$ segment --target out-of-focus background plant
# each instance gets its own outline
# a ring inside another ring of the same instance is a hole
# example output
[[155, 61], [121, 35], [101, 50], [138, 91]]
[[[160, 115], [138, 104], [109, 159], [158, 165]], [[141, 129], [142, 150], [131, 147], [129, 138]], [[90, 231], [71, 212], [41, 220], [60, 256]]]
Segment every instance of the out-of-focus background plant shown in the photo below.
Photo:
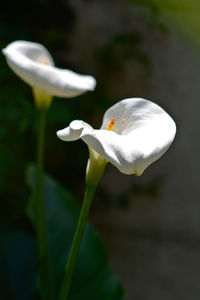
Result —
[[[55, 99], [48, 113], [45, 156], [45, 170], [70, 191], [78, 200], [82, 199], [86, 164], [88, 156], [88, 148], [79, 141], [66, 146], [56, 138], [56, 131], [66, 126], [72, 119], [82, 119], [99, 128], [104, 111], [117, 101], [127, 97], [139, 96], [154, 100], [168, 111], [175, 119], [179, 128], [177, 141], [167, 155], [153, 166], [140, 178], [120, 174], [110, 166], [106, 172], [97, 193], [93, 204], [91, 222], [96, 226], [110, 251], [111, 263], [121, 278], [127, 292], [127, 299], [199, 299], [200, 291], [198, 280], [200, 273], [199, 236], [199, 217], [200, 205], [198, 197], [200, 191], [198, 173], [200, 165], [198, 155], [200, 147], [198, 134], [199, 122], [199, 82], [200, 76], [199, 49], [191, 46], [199, 44], [200, 23], [199, 19], [200, 5], [197, 0], [185, 1], [158, 0], [96, 1], [87, 0], [63, 1], [34, 0], [30, 1], [5, 2], [0, 11], [0, 41], [1, 49], [14, 40], [28, 40], [38, 42], [46, 46], [52, 54], [58, 67], [68, 68], [80, 73], [93, 75], [97, 80], [97, 87], [94, 93], [87, 93], [75, 99]], [[22, 233], [17, 231], [19, 226], [32, 234], [33, 228], [25, 213], [26, 206], [30, 195], [30, 189], [26, 182], [25, 171], [29, 163], [35, 161], [37, 117], [30, 88], [24, 83], [8, 68], [4, 56], [0, 55], [0, 206], [0, 216], [3, 223], [2, 232], [7, 246], [16, 249], [5, 237], [11, 226], [18, 226], [13, 234], [16, 239], [23, 239]], [[13, 256], [11, 255], [1, 263], [11, 262]], [[25, 253], [15, 244], [17, 253]]]

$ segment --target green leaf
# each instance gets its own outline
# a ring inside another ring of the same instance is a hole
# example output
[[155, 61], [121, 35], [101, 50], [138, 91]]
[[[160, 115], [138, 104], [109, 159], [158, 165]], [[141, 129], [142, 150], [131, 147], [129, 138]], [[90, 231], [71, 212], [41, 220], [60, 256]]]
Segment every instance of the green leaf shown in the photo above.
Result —
[[0, 291], [0, 298], [8, 300], [34, 300], [38, 299], [37, 289], [36, 288], [36, 259], [35, 242], [32, 236], [18, 226], [10, 224], [0, 224]]
[[[71, 194], [65, 190], [54, 180], [50, 176], [45, 176], [44, 183], [45, 211], [48, 248], [49, 253], [48, 254], [52, 264], [52, 269], [56, 290], [56, 296], [58, 294], [64, 273], [65, 266], [79, 215], [80, 211], [77, 204]], [[88, 224], [87, 224], [75, 271], [73, 278], [69, 299], [74, 300], [94, 299], [97, 300], [119, 300], [123, 298], [123, 290], [118, 278], [112, 273], [108, 264], [108, 258], [106, 249], [100, 240], [95, 230]], [[35, 167], [29, 167], [27, 175], [28, 181], [34, 196], [35, 188]], [[29, 215], [34, 223], [33, 204], [33, 195], [29, 208]]]

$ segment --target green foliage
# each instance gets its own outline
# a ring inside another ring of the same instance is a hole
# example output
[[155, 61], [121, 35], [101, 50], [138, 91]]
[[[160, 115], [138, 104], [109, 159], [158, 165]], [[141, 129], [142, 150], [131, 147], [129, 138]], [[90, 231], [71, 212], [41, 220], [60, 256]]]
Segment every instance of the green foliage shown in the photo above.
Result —
[[150, 60], [149, 62], [148, 56], [141, 48], [141, 35], [137, 32], [128, 32], [126, 33], [122, 33], [114, 35], [112, 39], [106, 46], [102, 47], [102, 49], [98, 50], [98, 56], [100, 61], [110, 67], [114, 69], [117, 68], [122, 68], [123, 64], [124, 64], [124, 60], [132, 59], [136, 60], [140, 63], [147, 69], [149, 69], [150, 65]]
[[154, 0], [128, 0], [128, 2], [129, 2], [136, 6], [141, 8], [141, 14], [145, 20], [146, 26], [147, 24], [150, 29], [156, 29], [164, 33], [168, 32], [168, 28], [165, 21], [163, 20], [161, 11], [159, 6], [157, 6], [154, 2]]
[[[45, 198], [45, 207], [46, 227], [48, 247], [49, 251], [48, 255], [53, 275], [51, 285], [55, 284], [56, 295], [57, 295], [63, 276], [66, 262], [79, 214], [79, 210], [77, 204], [71, 194], [65, 190], [54, 180], [48, 176], [45, 176], [44, 190]], [[123, 291], [118, 279], [111, 271], [108, 264], [107, 252], [94, 229], [88, 224], [84, 236], [73, 279], [70, 296], [70, 300], [82, 300], [91, 299], [91, 297], [96, 300], [114, 300], [122, 299]], [[35, 189], [35, 168], [31, 167], [28, 170], [28, 182], [32, 190], [32, 198], [28, 209], [29, 215], [34, 222], [34, 205], [33, 200]]]
[[11, 224], [1, 223], [0, 230], [0, 295], [1, 299], [12, 300], [34, 300], [38, 299], [38, 296], [36, 286], [36, 257], [35, 244], [34, 240], [31, 235], [20, 226], [15, 224]]
[[199, 45], [200, 45], [200, 20], [199, 16], [200, 12], [200, 2], [197, 0], [189, 0], [191, 1], [185, 0], [142, 0], [145, 1], [148, 5], [153, 6], [169, 19], [169, 20], [173, 22], [173, 24], [178, 26], [183, 32]]

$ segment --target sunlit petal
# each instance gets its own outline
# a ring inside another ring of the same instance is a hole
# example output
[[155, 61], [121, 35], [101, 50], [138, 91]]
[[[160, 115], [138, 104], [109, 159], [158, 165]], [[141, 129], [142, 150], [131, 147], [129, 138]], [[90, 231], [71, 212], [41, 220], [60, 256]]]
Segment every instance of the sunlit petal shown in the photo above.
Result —
[[[65, 129], [57, 132], [58, 137], [65, 141], [69, 141], [81, 138], [88, 146], [90, 148], [94, 150], [102, 157], [113, 164], [115, 166], [123, 173], [141, 175], [148, 166], [162, 156], [169, 147], [174, 139], [176, 131], [176, 125], [172, 118], [158, 105], [148, 100], [137, 98], [131, 98], [120, 101], [105, 112], [101, 129], [95, 130], [89, 125], [82, 121], [74, 121]], [[113, 130], [107, 130], [111, 120], [114, 120], [112, 124]]]

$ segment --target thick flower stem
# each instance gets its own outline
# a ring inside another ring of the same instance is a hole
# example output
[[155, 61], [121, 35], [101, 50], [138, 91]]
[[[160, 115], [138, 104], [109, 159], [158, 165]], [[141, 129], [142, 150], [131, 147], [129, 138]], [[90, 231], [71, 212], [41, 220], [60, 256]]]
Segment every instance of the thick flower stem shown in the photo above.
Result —
[[76, 229], [71, 248], [66, 266], [65, 271], [65, 273], [60, 293], [59, 300], [66, 300], [68, 296], [71, 283], [74, 270], [75, 266], [78, 256], [83, 236], [87, 220], [93, 197], [96, 187], [97, 186], [94, 186], [86, 185], [86, 189], [85, 193], [84, 200], [80, 215]]
[[38, 146], [37, 151], [37, 159], [36, 182], [36, 211], [37, 233], [37, 244], [38, 248], [39, 270], [39, 276], [40, 294], [41, 292], [44, 296], [44, 287], [46, 263], [46, 253], [47, 255], [46, 246], [46, 236], [45, 223], [44, 200], [44, 190], [43, 184], [44, 186], [43, 169], [44, 144], [45, 131], [46, 111], [47, 110], [42, 109], [38, 111], [40, 112], [39, 121]]

